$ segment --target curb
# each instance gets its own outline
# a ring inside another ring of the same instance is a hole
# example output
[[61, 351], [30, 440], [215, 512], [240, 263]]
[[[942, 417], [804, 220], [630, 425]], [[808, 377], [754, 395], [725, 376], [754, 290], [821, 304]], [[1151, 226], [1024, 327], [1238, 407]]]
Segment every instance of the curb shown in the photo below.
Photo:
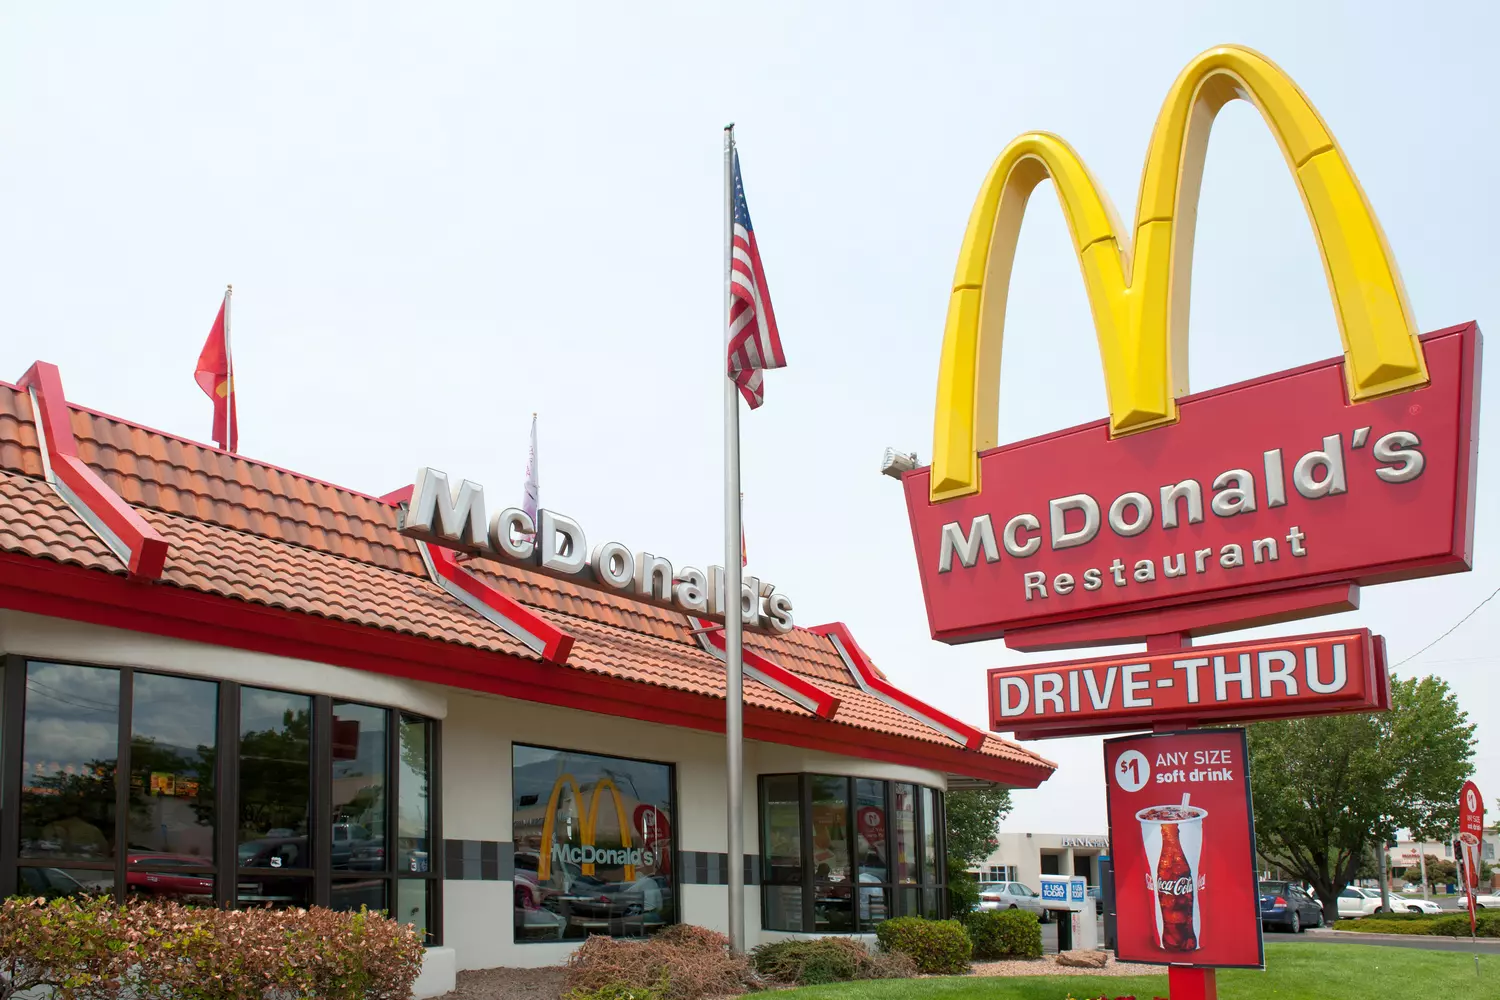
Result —
[[[1316, 933], [1329, 936], [1342, 936], [1358, 940], [1407, 942], [1424, 940], [1453, 942], [1474, 943], [1476, 939], [1466, 936], [1455, 936], [1420, 934], [1395, 934], [1339, 930], [1333, 929], [1322, 929], [1315, 932], [1309, 929], [1308, 933]], [[1500, 948], [1500, 938], [1477, 938], [1477, 943], [1482, 947]]]

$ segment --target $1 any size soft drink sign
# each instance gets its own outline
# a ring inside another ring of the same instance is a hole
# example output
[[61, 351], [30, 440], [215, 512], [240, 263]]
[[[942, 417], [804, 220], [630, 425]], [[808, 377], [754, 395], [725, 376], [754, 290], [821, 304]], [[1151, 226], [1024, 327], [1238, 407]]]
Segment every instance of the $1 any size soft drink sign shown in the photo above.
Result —
[[1207, 729], [1115, 739], [1104, 743], [1110, 829], [1115, 870], [1118, 958], [1123, 961], [1222, 967], [1262, 967], [1263, 961], [1260, 914], [1254, 858], [1245, 734], [1243, 729]]

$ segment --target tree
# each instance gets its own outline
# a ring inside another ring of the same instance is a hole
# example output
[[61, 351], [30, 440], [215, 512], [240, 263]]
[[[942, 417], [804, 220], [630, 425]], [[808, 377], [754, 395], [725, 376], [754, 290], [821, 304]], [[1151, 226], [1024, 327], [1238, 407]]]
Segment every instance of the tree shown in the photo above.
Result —
[[1008, 790], [995, 788], [948, 792], [946, 799], [946, 872], [948, 881], [951, 915], [961, 917], [972, 910], [978, 901], [977, 883], [968, 870], [978, 865], [996, 849], [999, 822], [1009, 813], [1012, 806]]
[[1463, 781], [1473, 772], [1474, 729], [1445, 682], [1435, 677], [1392, 679], [1391, 708], [1387, 713], [1328, 716], [1260, 723], [1249, 727], [1250, 768], [1258, 850], [1261, 855], [1314, 887], [1330, 923], [1337, 917], [1336, 894], [1353, 877], [1372, 847], [1379, 849], [1397, 828], [1408, 828], [1416, 839], [1444, 839], [1453, 829], [1456, 801]]

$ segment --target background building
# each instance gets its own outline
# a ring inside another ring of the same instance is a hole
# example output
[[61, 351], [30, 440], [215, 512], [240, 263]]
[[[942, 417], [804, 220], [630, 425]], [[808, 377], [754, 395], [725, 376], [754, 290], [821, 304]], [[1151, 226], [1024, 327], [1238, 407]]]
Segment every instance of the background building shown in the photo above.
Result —
[[1081, 875], [1086, 877], [1090, 886], [1099, 886], [1101, 868], [1099, 858], [1109, 854], [1109, 838], [1105, 835], [1071, 835], [1017, 832], [1000, 832], [997, 838], [997, 847], [975, 873], [983, 882], [1018, 881], [1036, 890], [1042, 874]]

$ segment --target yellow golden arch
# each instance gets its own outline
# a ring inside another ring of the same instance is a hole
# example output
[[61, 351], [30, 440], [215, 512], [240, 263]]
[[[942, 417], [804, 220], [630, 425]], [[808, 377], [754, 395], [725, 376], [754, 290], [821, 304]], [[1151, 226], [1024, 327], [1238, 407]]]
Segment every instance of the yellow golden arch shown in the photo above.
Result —
[[[628, 852], [632, 847], [631, 826], [621, 794], [611, 778], [602, 777], [596, 781], [589, 803], [585, 804], [579, 785], [572, 774], [564, 773], [556, 781], [550, 795], [544, 816], [539, 855], [538, 880], [545, 883], [551, 876], [551, 852], [557, 811], [563, 789], [570, 790], [580, 815], [581, 831], [581, 846], [594, 846], [600, 796], [607, 789], [613, 795], [619, 826], [622, 848]], [[625, 882], [630, 882], [635, 880], [635, 865], [625, 864], [623, 876]], [[591, 862], [581, 864], [582, 874], [593, 875], [596, 867]]]
[[1105, 375], [1112, 437], [1176, 421], [1176, 398], [1187, 393], [1189, 286], [1197, 205], [1209, 131], [1219, 108], [1237, 97], [1254, 103], [1278, 141], [1300, 191], [1320, 249], [1344, 346], [1349, 396], [1356, 402], [1427, 385], [1426, 365], [1400, 275], [1378, 222], [1341, 149], [1311, 103], [1285, 72], [1261, 54], [1240, 46], [1220, 46], [1200, 54], [1178, 75], [1156, 121], [1143, 171], [1133, 241], [1077, 153], [1057, 135], [1032, 131], [1013, 140], [998, 157], [983, 183], [964, 236], [946, 319], [935, 414], [931, 499], [935, 502], [979, 491], [978, 452], [997, 445], [998, 398], [1004, 317], [1014, 255], [1026, 203], [1037, 183], [1052, 178], [1082, 269]]

